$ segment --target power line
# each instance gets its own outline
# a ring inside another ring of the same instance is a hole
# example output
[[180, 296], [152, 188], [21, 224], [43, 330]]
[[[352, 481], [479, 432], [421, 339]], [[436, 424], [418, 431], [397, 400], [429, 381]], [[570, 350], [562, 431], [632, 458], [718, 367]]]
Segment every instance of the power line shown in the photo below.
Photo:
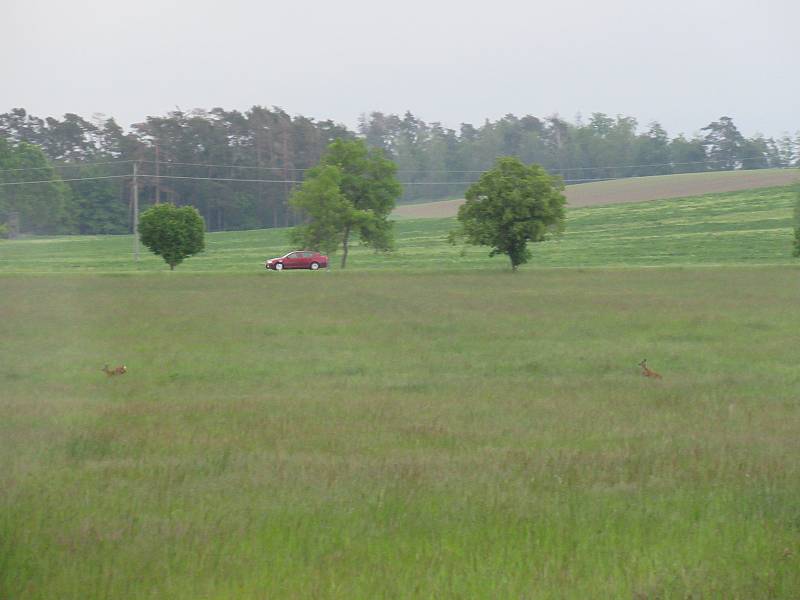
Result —
[[[47, 170], [51, 168], [64, 169], [94, 166], [121, 165], [137, 162], [148, 164], [158, 164], [164, 166], [192, 166], [210, 168], [223, 168], [256, 170], [306, 172], [312, 168], [267, 167], [260, 166], [180, 162], [125, 159], [127, 160], [66, 164], [54, 164], [42, 167], [30, 167], [6, 169], [0, 169], [0, 173], [9, 172]], [[659, 167], [680, 166], [702, 164], [717, 164], [729, 161], [726, 159], [676, 162], [624, 165], [573, 167], [545, 169], [549, 172], [558, 173], [577, 171], [589, 171]], [[432, 170], [418, 169], [399, 169], [398, 173], [478, 174], [485, 173], [489, 169], [477, 170], [458, 170], [436, 169]], [[763, 155], [736, 159], [740, 162], [766, 158]], [[770, 167], [774, 168], [792, 168], [790, 167]]]
[[[160, 179], [202, 180], [211, 181], [238, 182], [269, 183], [303, 183], [299, 180], [269, 179], [249, 179], [227, 178], [200, 177], [190, 176], [178, 176], [160, 175]], [[22, 185], [31, 184], [69, 182], [108, 179], [129, 178], [133, 177], [130, 173], [123, 175], [117, 175], [76, 178], [57, 179], [0, 183], [0, 186]], [[147, 176], [137, 175], [140, 177], [147, 177]], [[148, 176], [154, 178], [156, 176]]]
[[[649, 167], [672, 166], [678, 166], [700, 164], [715, 164], [729, 162], [726, 158], [717, 160], [707, 160], [687, 162], [674, 162], [632, 165], [592, 166], [583, 167], [559, 168], [545, 169], [549, 172], [561, 172], [591, 170], [606, 170]], [[483, 173], [489, 169], [479, 170], [421, 170], [398, 170], [398, 172], [413, 173]], [[763, 155], [737, 159], [735, 160], [741, 162], [749, 160], [763, 159], [766, 158]], [[770, 167], [773, 168], [787, 168], [785, 167]]]
[[[160, 175], [159, 179], [167, 179], [188, 180], [251, 183], [279, 183], [302, 184], [303, 180], [285, 179], [256, 179], [234, 178], [210, 177], [164, 175]], [[56, 179], [27, 181], [11, 182], [1, 182], [0, 186], [6, 186], [32, 184], [57, 183], [108, 179], [131, 178], [130, 174], [117, 175]], [[475, 182], [467, 181], [456, 181], [454, 182], [401, 182], [402, 185], [439, 185], [470, 184]], [[155, 178], [155, 176], [138, 175], [141, 177], [146, 177]]]
[[92, 163], [56, 164], [40, 167], [26, 167], [22, 168], [0, 169], [0, 173], [5, 172], [31, 171], [42, 170], [48, 170], [52, 168], [62, 169], [69, 168], [77, 168], [89, 166], [116, 165], [128, 164], [137, 161], [133, 160], [123, 160], [119, 161], [95, 162]]
[[150, 164], [158, 164], [164, 166], [178, 165], [179, 166], [194, 166], [212, 168], [229, 168], [240, 169], [263, 170], [286, 171], [296, 171], [303, 172], [311, 169], [310, 168], [268, 167], [260, 166], [238, 165], [217, 164], [199, 163], [190, 163], [170, 161], [160, 161], [158, 162], [150, 160], [144, 160], [139, 162]]
[[[655, 167], [666, 166], [678, 166], [700, 164], [714, 164], [730, 162], [728, 159], [720, 159], [718, 160], [707, 160], [687, 162], [676, 162], [648, 164], [613, 166], [582, 167], [578, 167], [559, 169], [553, 169], [549, 170], [560, 172], [582, 170], [607, 170], [633, 168]], [[749, 160], [763, 159], [767, 158], [762, 155], [745, 158], [737, 158], [736, 161], [741, 162]], [[754, 169], [744, 169], [747, 170], [756, 170]], [[782, 167], [773, 167], [777, 169]]]
[[[159, 179], [167, 179], [250, 183], [261, 183], [302, 184], [304, 180], [288, 179], [255, 179], [210, 177], [166, 175], [159, 175]], [[129, 178], [133, 176], [129, 174], [122, 175], [96, 176], [91, 177], [56, 179], [13, 182], [2, 182], [0, 186], [84, 181], [95, 180]], [[564, 183], [570, 184], [597, 181], [612, 181], [645, 178], [651, 175], [644, 176], [588, 178], [564, 180]], [[471, 185], [477, 181], [436, 181], [432, 182], [422, 181], [399, 182], [403, 185]], [[741, 169], [736, 171], [712, 171], [676, 174], [681, 175], [762, 171], [762, 169]], [[155, 175], [137, 175], [141, 177], [155, 178]], [[781, 169], [794, 169], [797, 167], [784, 167]]]
[[[199, 180], [215, 181], [234, 182], [272, 183], [288, 183], [299, 184], [304, 182], [301, 180], [279, 179], [254, 179], [232, 178], [210, 177], [184, 176], [162, 175], [158, 175], [159, 179]], [[154, 174], [147, 177], [155, 178]]]
[[[302, 184], [304, 180], [284, 179], [255, 179], [233, 178], [211, 177], [187, 176], [159, 175], [159, 179], [167, 179], [188, 180], [251, 183], [279, 183]], [[6, 186], [32, 184], [57, 183], [108, 179], [131, 178], [130, 174], [118, 175], [57, 179], [11, 182], [6, 182], [0, 183], [0, 186]], [[476, 182], [474, 181], [454, 181], [450, 182], [399, 182], [403, 185], [454, 185], [459, 184], [468, 185]], [[146, 177], [155, 178], [155, 176], [139, 175], [139, 177]]]
[[[550, 172], [559, 172], [594, 170], [606, 170], [653, 167], [670, 166], [680, 166], [702, 164], [716, 164], [729, 162], [728, 159], [706, 160], [697, 161], [656, 163], [642, 164], [558, 168], [545, 169]], [[304, 172], [309, 170], [313, 167], [305, 168], [274, 167], [205, 163], [193, 163], [170, 161], [161, 161], [157, 164], [168, 166], [172, 165], [183, 166], [193, 166], [211, 168], [226, 168], [260, 170], [287, 171]], [[459, 170], [437, 169], [432, 170], [418, 169], [399, 169], [397, 173], [448, 173], [467, 174], [484, 173], [490, 168], [480, 170]], [[738, 162], [767, 158], [763, 155], [734, 159]], [[156, 161], [142, 159], [141, 163], [156, 164]]]
[[127, 174], [125, 175], [95, 176], [93, 177], [76, 178], [56, 179], [31, 181], [9, 182], [4, 182], [0, 183], [0, 186], [25, 185], [26, 184], [54, 183], [96, 180], [106, 179], [127, 178], [132, 176]]
[[[564, 184], [574, 184], [588, 182], [632, 180], [650, 177], [660, 177], [676, 175], [692, 175], [740, 172], [756, 172], [765, 170], [767, 169], [740, 169], [731, 171], [727, 170], [707, 171], [680, 173], [665, 174], [661, 175], [639, 175], [624, 177], [609, 177], [570, 179], [564, 179]], [[476, 181], [452, 181], [448, 182], [399, 182], [404, 185], [449, 185], [464, 184], [464, 185], [476, 183]], [[771, 169], [789, 170], [796, 169], [799, 167], [774, 167]]]

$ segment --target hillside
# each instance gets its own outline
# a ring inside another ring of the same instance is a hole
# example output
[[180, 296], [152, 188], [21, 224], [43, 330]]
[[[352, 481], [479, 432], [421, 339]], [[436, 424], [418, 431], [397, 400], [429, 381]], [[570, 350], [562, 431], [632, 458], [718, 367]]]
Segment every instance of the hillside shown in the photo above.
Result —
[[[770, 169], [760, 170], [717, 172], [629, 178], [569, 185], [565, 188], [569, 206], [578, 207], [674, 198], [789, 185], [800, 181], [800, 169]], [[400, 206], [393, 213], [397, 218], [438, 218], [455, 216], [459, 206], [463, 203], [463, 199], [451, 200]]]
[[[674, 199], [567, 209], [567, 229], [561, 237], [532, 247], [534, 254], [531, 264], [536, 266], [575, 267], [735, 264], [785, 264], [794, 262], [790, 254], [792, 235], [792, 209], [796, 193], [789, 186]], [[139, 263], [132, 261], [132, 236], [64, 236], [51, 238], [36, 238], [0, 243], [0, 272], [117, 272], [160, 271], [166, 269], [164, 262], [142, 249]], [[348, 270], [375, 269], [422, 269], [431, 270], [477, 268], [502, 269], [508, 265], [505, 257], [488, 257], [488, 248], [452, 246], [445, 239], [456, 223], [452, 218], [403, 220], [396, 222], [396, 251], [387, 255], [379, 255], [357, 245], [352, 249]], [[206, 252], [188, 260], [178, 268], [178, 272], [259, 272], [266, 258], [281, 255], [291, 249], [285, 228], [208, 234]], [[338, 268], [338, 257], [333, 257], [332, 266]]]

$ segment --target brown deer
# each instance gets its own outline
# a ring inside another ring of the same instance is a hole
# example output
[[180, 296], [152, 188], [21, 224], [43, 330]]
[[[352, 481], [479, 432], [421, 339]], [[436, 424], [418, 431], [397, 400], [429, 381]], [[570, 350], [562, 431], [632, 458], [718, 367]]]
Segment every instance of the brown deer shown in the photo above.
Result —
[[108, 377], [125, 374], [128, 368], [124, 365], [116, 367], [110, 370], [107, 363], [103, 368], [102, 371], [105, 372]]
[[662, 379], [662, 376], [658, 373], [648, 368], [646, 364], [647, 359], [643, 359], [638, 365], [642, 368], [642, 375], [645, 377], [657, 379]]

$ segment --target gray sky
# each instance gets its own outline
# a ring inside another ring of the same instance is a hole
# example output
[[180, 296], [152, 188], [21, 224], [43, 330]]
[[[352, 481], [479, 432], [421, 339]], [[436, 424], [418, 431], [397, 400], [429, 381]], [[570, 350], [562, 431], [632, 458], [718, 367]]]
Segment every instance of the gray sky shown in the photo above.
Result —
[[228, 2], [151, 0], [2, 0], [3, 33], [0, 37], [0, 113], [18, 105], [39, 116], [104, 113], [126, 125], [175, 109], [223, 107], [244, 110], [255, 104], [280, 106], [290, 113], [356, 125], [359, 114], [375, 110], [398, 113], [410, 110], [422, 119], [456, 127], [462, 122], [480, 123], [509, 113], [545, 116], [556, 112], [568, 119], [597, 112], [635, 116], [642, 126], [657, 119], [671, 135], [691, 134], [723, 114], [733, 118], [743, 133], [775, 135], [800, 129], [800, 78], [796, 66], [800, 48], [800, 2], [796, 0], [608, 0], [604, 2], [557, 0], [549, 2], [496, 0], [478, 3], [452, 0], [382, 3], [372, 0]]

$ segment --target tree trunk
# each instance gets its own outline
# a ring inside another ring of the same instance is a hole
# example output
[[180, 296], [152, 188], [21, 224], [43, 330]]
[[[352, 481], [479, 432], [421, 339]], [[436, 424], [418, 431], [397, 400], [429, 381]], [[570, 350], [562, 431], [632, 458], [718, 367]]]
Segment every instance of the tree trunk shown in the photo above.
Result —
[[170, 270], [173, 271], [174, 271], [174, 269], [175, 265], [171, 263], [168, 265], [170, 266]]
[[346, 262], [348, 254], [349, 246], [349, 239], [350, 227], [346, 227], [343, 239], [343, 254], [342, 258], [341, 267], [343, 270], [346, 266]]

